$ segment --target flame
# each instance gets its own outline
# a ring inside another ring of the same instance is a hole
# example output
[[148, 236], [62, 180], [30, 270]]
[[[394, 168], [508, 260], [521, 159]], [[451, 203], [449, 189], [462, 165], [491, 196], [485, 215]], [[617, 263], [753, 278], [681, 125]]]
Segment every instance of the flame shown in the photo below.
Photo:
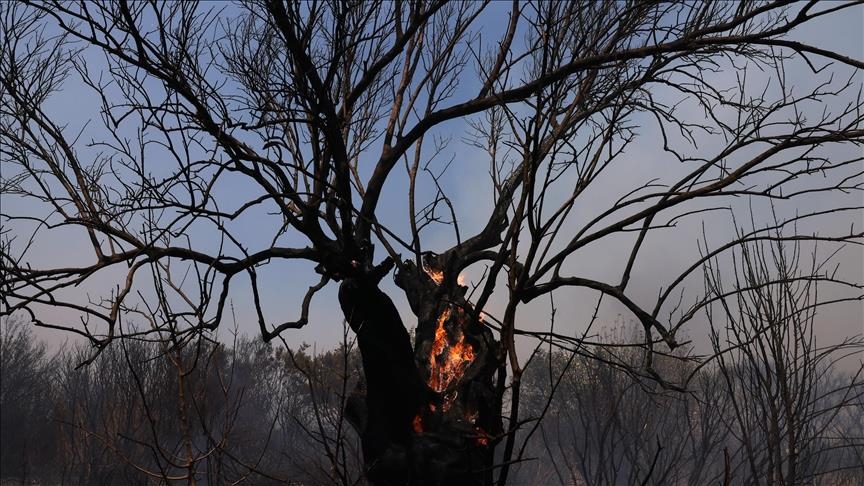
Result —
[[451, 310], [449, 306], [447, 306], [438, 318], [435, 332], [435, 336], [430, 357], [430, 365], [434, 368], [437, 360], [437, 356], [441, 354], [447, 346], [446, 333], [446, 329], [444, 328], [444, 324], [451, 314]]
[[[431, 414], [450, 416], [455, 410], [461, 416], [460, 423], [466, 421], [472, 425], [476, 423], [478, 413], [467, 403], [454, 408], [459, 392], [458, 386], [466, 371], [477, 356], [473, 345], [466, 340], [466, 330], [473, 316], [459, 305], [450, 303], [444, 305], [437, 319], [428, 357], [429, 376], [427, 380], [428, 387], [438, 393], [438, 406], [429, 402], [428, 409]], [[465, 439], [475, 441], [478, 446], [488, 446], [490, 437], [479, 427], [474, 427], [476, 434], [469, 434]], [[445, 277], [444, 272], [432, 266], [424, 265], [423, 270], [437, 285], [441, 285]], [[421, 412], [413, 419], [412, 426], [415, 433], [424, 433], [423, 413]], [[467, 280], [465, 276], [460, 274], [457, 279], [458, 284], [464, 286]], [[434, 429], [439, 427], [436, 422], [427, 425]], [[484, 319], [485, 314], [480, 314], [480, 322]]]
[[430, 374], [428, 385], [438, 393], [445, 391], [451, 384], [459, 380], [475, 357], [473, 346], [466, 342], [464, 334], [459, 333], [458, 340], [452, 344], [448, 342], [447, 332], [444, 325], [452, 313], [451, 307], [447, 305], [438, 318], [430, 356]]
[[444, 272], [441, 270], [426, 266], [425, 265], [424, 270], [427, 274], [437, 285], [441, 285], [444, 279]]
[[457, 276], [457, 281], [458, 285], [463, 286], [465, 286], [467, 280], [464, 274], [459, 274], [458, 278]]

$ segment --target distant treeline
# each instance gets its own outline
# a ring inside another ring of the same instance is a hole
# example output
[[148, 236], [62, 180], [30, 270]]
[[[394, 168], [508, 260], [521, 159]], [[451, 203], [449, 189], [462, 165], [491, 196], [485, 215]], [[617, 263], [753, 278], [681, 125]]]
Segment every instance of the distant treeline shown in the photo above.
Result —
[[163, 343], [129, 340], [116, 341], [85, 367], [78, 366], [92, 357], [94, 350], [86, 345], [66, 347], [51, 355], [23, 323], [11, 320], [3, 324], [2, 347], [2, 455], [2, 478], [28, 484], [127, 485], [186, 481], [192, 476], [198, 484], [340, 484], [340, 474], [353, 473], [352, 482], [359, 476], [359, 444], [353, 431], [342, 419], [342, 396], [352, 389], [360, 372], [356, 354], [339, 350], [311, 355], [306, 349], [291, 353], [257, 339], [242, 338], [219, 344], [199, 337], [190, 342], [170, 341]]
[[[70, 345], [50, 354], [23, 321], [12, 318], [2, 324], [2, 380], [0, 386], [2, 484], [124, 485], [177, 483], [200, 484], [363, 484], [358, 436], [341, 414], [362, 373], [357, 352], [347, 345], [325, 353], [270, 345], [259, 339], [239, 336], [229, 342], [217, 343], [200, 336], [185, 341], [177, 337], [161, 342], [122, 340], [111, 344], [86, 366], [78, 367], [93, 357], [93, 348]], [[583, 345], [578, 353], [538, 349], [521, 378], [520, 416], [536, 417], [520, 427], [524, 445], [511, 484], [672, 485], [743, 484], [864, 484], [864, 392], [859, 375], [840, 374], [816, 355], [788, 355], [791, 360], [742, 352], [697, 369], [697, 364], [668, 356], [653, 365], [667, 377], [681, 381], [692, 375], [686, 391], [670, 390], [632, 374], [645, 354], [640, 348], [596, 348]]]

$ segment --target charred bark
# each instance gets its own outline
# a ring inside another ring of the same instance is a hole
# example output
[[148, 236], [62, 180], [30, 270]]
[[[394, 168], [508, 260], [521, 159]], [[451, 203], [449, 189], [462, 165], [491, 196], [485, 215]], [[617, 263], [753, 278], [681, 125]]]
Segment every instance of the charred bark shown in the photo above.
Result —
[[351, 328], [356, 333], [365, 375], [365, 393], [360, 390], [351, 401], [347, 415], [360, 433], [368, 479], [375, 485], [398, 485], [411, 483], [410, 463], [412, 423], [428, 393], [415, 365], [410, 338], [391, 299], [378, 288], [375, 282], [365, 282], [356, 278], [347, 278], [341, 284], [339, 294], [340, 305]]
[[[493, 377], [500, 361], [496, 353], [498, 348], [490, 330], [474, 314], [472, 305], [464, 298], [467, 288], [457, 283], [458, 269], [455, 261], [448, 261], [428, 253], [421, 268], [408, 260], [402, 265], [395, 279], [397, 285], [405, 291], [410, 305], [418, 320], [414, 350], [414, 358], [423, 381], [434, 393], [434, 400], [427, 403], [415, 427], [418, 436], [434, 446], [438, 455], [426, 453], [424, 457], [434, 457], [448, 472], [446, 481], [456, 481], [460, 484], [492, 484], [493, 448], [502, 431], [499, 401], [493, 385]], [[441, 449], [459, 450], [458, 460], [451, 460]]]
[[397, 284], [405, 291], [418, 320], [416, 340], [414, 347], [392, 300], [377, 285], [378, 276], [345, 278], [340, 287], [339, 298], [341, 307], [351, 328], [356, 334], [364, 369], [365, 383], [351, 395], [346, 408], [346, 416], [360, 433], [369, 482], [378, 485], [492, 484], [493, 438], [501, 433], [500, 410], [493, 392], [492, 377], [497, 367], [496, 346], [490, 331], [480, 322], [471, 318], [471, 306], [464, 298], [464, 287], [442, 285], [411, 262], [406, 262], [396, 277]]

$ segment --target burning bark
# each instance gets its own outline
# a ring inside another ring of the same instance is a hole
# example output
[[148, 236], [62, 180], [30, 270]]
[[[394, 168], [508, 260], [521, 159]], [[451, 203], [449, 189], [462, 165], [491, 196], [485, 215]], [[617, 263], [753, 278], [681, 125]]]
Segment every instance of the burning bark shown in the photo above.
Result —
[[500, 402], [493, 390], [492, 377], [497, 368], [496, 344], [492, 335], [479, 318], [473, 318], [473, 309], [464, 296], [466, 290], [440, 266], [431, 261], [421, 269], [407, 261], [396, 275], [396, 283], [405, 290], [412, 308], [419, 320], [413, 349], [407, 332], [392, 301], [377, 286], [377, 279], [345, 278], [340, 287], [340, 304], [348, 322], [357, 335], [364, 368], [365, 387], [356, 389], [349, 400], [346, 415], [361, 434], [368, 479], [374, 484], [492, 484], [492, 439], [501, 433]]
[[429, 358], [429, 370], [430, 374], [427, 384], [435, 391], [439, 393], [445, 392], [452, 384], [459, 381], [467, 368], [474, 360], [475, 356], [473, 347], [466, 342], [464, 333], [457, 327], [455, 331], [456, 337], [450, 336], [444, 324], [450, 320], [452, 306], [447, 306], [437, 320], [433, 343]]
[[[469, 452], [462, 463], [449, 465], [455, 470], [476, 471], [491, 468], [490, 437], [501, 433], [498, 400], [493, 387], [492, 378], [497, 368], [497, 346], [492, 334], [479, 317], [474, 318], [472, 305], [465, 298], [466, 288], [458, 278], [452, 278], [446, 264], [435, 257], [426, 255], [421, 269], [406, 261], [396, 278], [397, 284], [406, 291], [412, 309], [418, 317], [415, 345], [415, 358], [418, 369], [427, 385], [434, 393], [434, 398], [417, 416], [418, 431], [430, 438], [455, 437], [461, 441], [458, 446]], [[476, 472], [471, 478], [479, 484], [487, 482], [492, 478]]]

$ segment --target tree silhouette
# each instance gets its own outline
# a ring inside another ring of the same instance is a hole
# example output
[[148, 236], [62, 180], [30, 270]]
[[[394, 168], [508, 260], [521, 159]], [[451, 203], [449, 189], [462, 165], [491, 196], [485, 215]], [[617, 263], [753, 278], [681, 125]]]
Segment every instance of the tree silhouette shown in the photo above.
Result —
[[[220, 325], [233, 295], [247, 294], [266, 342], [309, 323], [313, 296], [338, 281], [340, 308], [358, 339], [366, 379], [348, 406], [362, 437], [367, 477], [374, 484], [505, 484], [518, 452], [522, 363], [515, 343], [523, 334], [572, 351], [586, 343], [569, 332], [539, 331], [520, 322], [518, 309], [542, 299], [586, 289], [622, 305], [644, 328], [645, 359], [639, 367], [608, 360], [668, 387], [684, 387], [656, 371], [653, 356], [679, 346], [680, 331], [717, 298], [709, 295], [684, 300], [682, 289], [706, 262], [743, 243], [778, 237], [772, 230], [860, 212], [860, 205], [832, 198], [752, 232], [735, 235], [664, 281], [654, 301], [635, 297], [631, 281], [648, 240], [685, 222], [719, 221], [723, 214], [741, 214], [737, 198], [790, 204], [861, 189], [861, 61], [794, 37], [796, 28], [860, 10], [854, 4], [593, 2], [511, 3], [506, 19], [498, 4], [431, 0], [423, 2], [261, 1], [229, 6], [192, 3], [25, 2], [1, 5], [0, 150], [3, 160], [2, 312], [24, 311], [35, 324], [78, 333], [94, 346], [93, 358], [117, 338], [136, 337], [183, 343]], [[296, 320], [281, 323], [268, 316], [284, 302], [268, 302], [261, 271], [288, 261], [286, 278], [313, 276]], [[490, 177], [469, 182], [491, 202], [466, 208], [451, 197], [453, 180], [471, 172], [468, 160], [483, 160]], [[582, 273], [579, 258], [590, 248], [613, 243], [621, 263], [609, 279]], [[101, 108], [85, 125], [56, 104], [72, 86], [87, 86]], [[381, 281], [392, 271], [417, 320], [414, 344]], [[795, 233], [782, 239], [833, 244], [861, 240], [855, 226], [847, 231]], [[59, 264], [45, 244], [84, 241], [92, 254]], [[472, 290], [459, 276], [483, 269]], [[638, 161], [645, 147], [657, 152], [654, 160]], [[130, 318], [148, 323], [128, 333]], [[803, 65], [803, 82], [787, 73]]]

